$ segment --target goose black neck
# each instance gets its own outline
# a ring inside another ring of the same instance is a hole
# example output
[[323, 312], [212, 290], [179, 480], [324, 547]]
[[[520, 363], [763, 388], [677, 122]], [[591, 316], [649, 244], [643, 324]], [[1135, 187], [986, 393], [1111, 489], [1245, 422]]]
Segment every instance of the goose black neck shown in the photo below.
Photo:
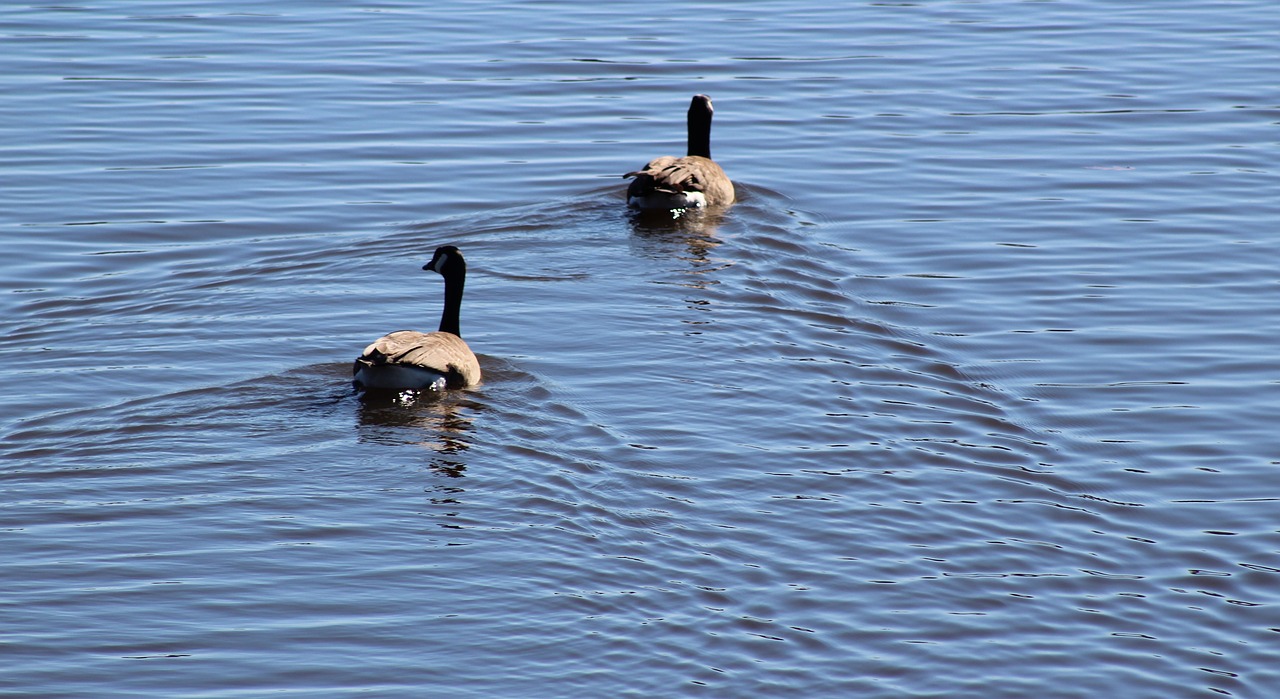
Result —
[[459, 316], [465, 281], [465, 267], [451, 269], [444, 275], [444, 305], [438, 331], [451, 333], [460, 337]]
[[688, 146], [687, 155], [711, 158], [709, 144], [712, 116], [709, 106], [695, 99], [689, 110], [687, 119], [688, 137]]

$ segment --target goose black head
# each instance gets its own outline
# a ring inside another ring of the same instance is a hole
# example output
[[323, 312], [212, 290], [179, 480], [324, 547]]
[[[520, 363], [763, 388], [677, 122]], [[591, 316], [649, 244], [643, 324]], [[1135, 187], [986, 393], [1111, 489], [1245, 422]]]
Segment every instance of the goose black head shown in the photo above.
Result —
[[451, 245], [446, 245], [437, 248], [430, 262], [423, 266], [423, 271], [434, 271], [442, 275], [457, 270], [465, 271], [465, 262], [458, 248]]

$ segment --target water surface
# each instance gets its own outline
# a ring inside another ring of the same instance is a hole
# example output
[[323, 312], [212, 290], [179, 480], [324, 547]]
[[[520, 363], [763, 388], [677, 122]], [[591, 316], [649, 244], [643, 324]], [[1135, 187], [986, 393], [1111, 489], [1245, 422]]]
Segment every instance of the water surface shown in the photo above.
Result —
[[[17, 5], [0, 12], [0, 148], [4, 162], [0, 284], [0, 378], [13, 389], [0, 413], [1, 691], [13, 696], [386, 697], [825, 696], [1269, 696], [1280, 688], [1277, 388], [1276, 81], [1272, 67], [1280, 16], [1261, 0], [1122, 7], [1100, 2], [828, 3], [785, 0], [730, 7], [714, 3], [489, 5], [136, 2], [118, 5]], [[437, 244], [458, 244], [470, 262], [462, 329], [485, 369], [481, 387], [440, 397], [360, 397], [349, 388], [351, 358], [378, 334], [437, 322], [441, 280], [419, 270]], [[696, 91], [716, 100], [713, 152], [739, 186], [733, 208], [673, 222], [634, 218], [623, 209], [621, 174], [683, 146], [683, 113]]]

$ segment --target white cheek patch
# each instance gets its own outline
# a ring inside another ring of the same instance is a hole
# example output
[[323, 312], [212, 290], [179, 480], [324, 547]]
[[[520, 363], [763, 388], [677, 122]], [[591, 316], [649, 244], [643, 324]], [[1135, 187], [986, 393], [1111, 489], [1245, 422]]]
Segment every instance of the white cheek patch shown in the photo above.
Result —
[[442, 268], [447, 257], [447, 255], [442, 255], [436, 259], [435, 262], [430, 265], [431, 270], [442, 274]]

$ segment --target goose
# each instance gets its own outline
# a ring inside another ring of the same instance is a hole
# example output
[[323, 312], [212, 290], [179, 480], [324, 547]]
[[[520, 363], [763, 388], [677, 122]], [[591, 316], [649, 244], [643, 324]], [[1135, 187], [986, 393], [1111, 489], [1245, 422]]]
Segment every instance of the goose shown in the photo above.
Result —
[[353, 384], [358, 389], [417, 389], [440, 390], [471, 386], [480, 382], [481, 372], [477, 358], [460, 336], [459, 313], [466, 275], [466, 262], [457, 247], [448, 245], [437, 248], [431, 261], [421, 269], [437, 272], [444, 278], [444, 305], [438, 332], [425, 333], [405, 330], [393, 332], [376, 340], [365, 349], [353, 365]]
[[649, 162], [643, 169], [625, 174], [623, 178], [634, 178], [627, 189], [628, 206], [639, 210], [668, 210], [727, 205], [733, 203], [735, 197], [733, 184], [720, 166], [711, 159], [709, 143], [712, 118], [714, 109], [710, 98], [704, 94], [697, 94], [692, 98], [687, 117], [688, 140], [686, 157], [662, 156]]

